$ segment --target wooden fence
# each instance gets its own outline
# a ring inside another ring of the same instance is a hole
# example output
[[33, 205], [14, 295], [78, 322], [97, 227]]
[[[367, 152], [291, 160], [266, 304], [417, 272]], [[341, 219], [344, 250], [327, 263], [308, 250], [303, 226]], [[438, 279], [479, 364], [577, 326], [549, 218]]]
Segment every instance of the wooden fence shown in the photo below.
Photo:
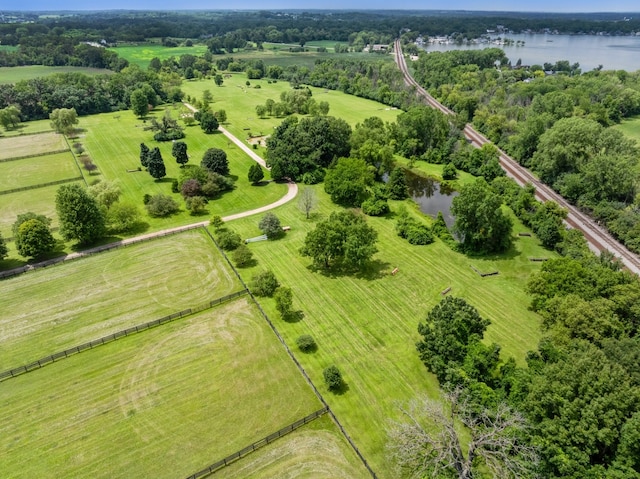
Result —
[[187, 477], [187, 479], [199, 479], [207, 476], [223, 468], [256, 450], [278, 439], [303, 426], [317, 418], [327, 413], [329, 410], [327, 406], [318, 410], [306, 417], [286, 426], [278, 431], [269, 435], [234, 453]]
[[168, 315], [156, 320], [131, 327], [83, 344], [58, 352], [22, 366], [1, 372], [0, 373], [0, 382], [26, 373], [43, 367], [57, 361], [79, 353], [114, 341], [155, 327], [211, 308], [224, 302], [244, 295], [249, 292], [245, 289], [216, 299], [204, 304]]
[[61, 149], [47, 152], [31, 154], [22, 156], [0, 159], [0, 163], [3, 162], [15, 161], [25, 159], [51, 155], [57, 154], [64, 153], [69, 151], [69, 149]]
[[0, 191], [0, 195], [5, 195], [9, 194], [28, 190], [35, 189], [67, 183], [78, 181], [83, 181], [82, 175], [77, 177], [64, 179], [51, 182], [44, 183], [28, 186], [16, 188], [8, 190]]

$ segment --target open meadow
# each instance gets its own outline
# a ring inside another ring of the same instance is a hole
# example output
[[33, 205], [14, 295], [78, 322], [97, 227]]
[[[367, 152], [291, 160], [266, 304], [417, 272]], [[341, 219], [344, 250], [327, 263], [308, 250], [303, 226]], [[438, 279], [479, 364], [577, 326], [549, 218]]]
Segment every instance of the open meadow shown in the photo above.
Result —
[[640, 117], [633, 117], [635, 118], [623, 119], [621, 123], [613, 127], [621, 131], [628, 137], [634, 139], [640, 147]]
[[[540, 336], [539, 317], [528, 309], [529, 299], [522, 289], [529, 275], [541, 265], [529, 261], [528, 257], [551, 257], [555, 255], [542, 249], [535, 238], [517, 238], [513, 248], [504, 255], [482, 259], [473, 259], [453, 251], [439, 240], [429, 246], [412, 246], [395, 234], [393, 214], [386, 218], [366, 218], [379, 233], [378, 250], [371, 268], [362, 274], [345, 275], [313, 270], [310, 259], [301, 257], [298, 252], [308, 231], [335, 208], [319, 186], [315, 188], [321, 203], [309, 221], [293, 202], [274, 211], [283, 223], [292, 228], [281, 240], [255, 243], [249, 245], [258, 259], [258, 267], [240, 271], [247, 282], [257, 270], [270, 269], [284, 286], [293, 288], [294, 309], [302, 312], [300, 321], [287, 322], [277, 319], [276, 326], [291, 348], [295, 350], [295, 341], [301, 334], [312, 334], [319, 348], [312, 354], [297, 353], [298, 358], [316, 384], [323, 384], [322, 370], [333, 363], [339, 367], [347, 384], [347, 391], [342, 394], [327, 393], [325, 385], [321, 387], [329, 404], [380, 477], [394, 477], [384, 453], [387, 420], [398, 417], [397, 401], [404, 403], [421, 394], [437, 397], [438, 383], [419, 360], [414, 344], [418, 340], [417, 325], [442, 298], [441, 292], [450, 287], [450, 294], [464, 298], [477, 308], [482, 316], [492, 320], [484, 340], [501, 344], [503, 358], [513, 357], [523, 365], [526, 351], [534, 348]], [[229, 224], [243, 236], [253, 236], [258, 233], [257, 219], [242, 219]], [[261, 301], [271, 318], [279, 317], [272, 300]], [[483, 272], [498, 270], [500, 275], [482, 278], [472, 270], [471, 265]], [[527, 231], [522, 225], [516, 224], [515, 231]], [[389, 274], [396, 266], [400, 271], [395, 275]]]
[[200, 56], [207, 51], [207, 47], [201, 44], [197, 44], [190, 47], [185, 46], [173, 47], [166, 47], [160, 44], [143, 44], [139, 45], [125, 45], [109, 48], [109, 50], [114, 51], [118, 56], [127, 60], [131, 64], [139, 65], [142, 69], [146, 69], [153, 58], [157, 58], [162, 61], [171, 57], [178, 59], [181, 55], [188, 54], [196, 56]]
[[254, 305], [245, 296], [210, 310], [82, 353], [3, 383], [0, 392], [4, 420], [0, 426], [0, 468], [4, 477], [21, 478], [48, 477], [80, 477], [103, 478], [147, 477], [155, 479], [185, 477], [319, 409], [321, 404]]
[[81, 173], [71, 152], [66, 152], [39, 156], [11, 161], [0, 162], [0, 192], [17, 188], [28, 187], [34, 186], [39, 184], [81, 177]]
[[0, 67], [0, 84], [14, 84], [23, 80], [29, 80], [59, 73], [82, 73], [89, 76], [106, 75], [113, 74], [113, 71], [107, 69], [69, 66], [54, 66], [30, 65], [28, 66]]
[[199, 229], [112, 250], [89, 257], [42, 269], [0, 281], [0, 294], [5, 304], [13, 306], [0, 317], [0, 370], [7, 370], [94, 339], [189, 308], [198, 306], [243, 289], [241, 284], [206, 233]]
[[27, 135], [15, 137], [0, 138], [0, 160], [40, 155], [69, 149], [64, 136], [52, 132], [33, 135]]

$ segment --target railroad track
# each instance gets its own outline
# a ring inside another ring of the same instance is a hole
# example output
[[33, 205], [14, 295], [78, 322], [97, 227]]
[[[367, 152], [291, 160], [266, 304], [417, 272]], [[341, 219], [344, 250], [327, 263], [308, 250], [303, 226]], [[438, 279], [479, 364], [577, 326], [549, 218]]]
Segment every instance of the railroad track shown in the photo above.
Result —
[[[536, 199], [542, 202], [553, 200], [568, 211], [565, 223], [570, 227], [580, 230], [584, 235], [591, 250], [597, 253], [607, 250], [620, 260], [628, 270], [640, 276], [640, 258], [615, 239], [602, 227], [590, 217], [568, 202], [549, 187], [538, 180], [533, 174], [523, 167], [501, 150], [499, 160], [501, 166], [509, 177], [514, 179], [521, 187], [528, 183], [533, 184], [536, 190]], [[403, 74], [406, 84], [415, 88], [417, 93], [423, 97], [428, 105], [439, 110], [448, 115], [453, 115], [454, 112], [436, 100], [421, 86], [414, 79], [409, 72], [405, 58], [402, 52], [400, 41], [395, 40], [395, 56], [396, 62]], [[468, 123], [462, 131], [466, 137], [474, 146], [478, 147], [491, 142]]]

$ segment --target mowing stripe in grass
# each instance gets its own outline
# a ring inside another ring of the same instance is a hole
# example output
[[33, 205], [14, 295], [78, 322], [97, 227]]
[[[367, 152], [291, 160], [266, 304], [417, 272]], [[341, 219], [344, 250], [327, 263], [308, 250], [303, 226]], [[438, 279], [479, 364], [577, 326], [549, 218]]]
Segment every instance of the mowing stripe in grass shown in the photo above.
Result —
[[321, 409], [275, 432], [232, 454], [221, 460], [216, 462], [196, 473], [189, 476], [187, 479], [198, 479], [209, 475], [227, 466], [253, 452], [262, 447], [271, 443], [277, 439], [281, 438], [325, 414], [329, 411], [328, 405]]
[[41, 368], [47, 365], [76, 354], [111, 342], [173, 321], [179, 319], [204, 311], [229, 300], [234, 299], [248, 293], [247, 288], [243, 290], [215, 299], [207, 303], [180, 311], [149, 322], [134, 326], [65, 350], [37, 360], [31, 363], [12, 369], [0, 372], [0, 382]]
[[0, 195], [4, 195], [28, 190], [35, 189], [67, 183], [72, 182], [85, 180], [82, 176], [78, 176], [80, 177], [69, 178], [56, 181], [29, 186], [18, 188], [16, 188], [9, 190], [0, 191]]
[[37, 157], [57, 154], [66, 153], [70, 149], [59, 149], [59, 150], [44, 152], [40, 152], [32, 154], [21, 156], [0, 159], [0, 163], [20, 160]]

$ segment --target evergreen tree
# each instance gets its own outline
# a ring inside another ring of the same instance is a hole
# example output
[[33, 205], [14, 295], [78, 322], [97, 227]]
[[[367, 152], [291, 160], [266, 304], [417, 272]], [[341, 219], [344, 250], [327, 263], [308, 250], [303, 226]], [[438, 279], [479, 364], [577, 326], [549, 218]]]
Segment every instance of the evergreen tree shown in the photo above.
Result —
[[145, 143], [141, 143], [140, 146], [140, 160], [142, 167], [146, 168], [148, 167], [149, 157], [150, 150], [149, 149], [146, 145]]
[[177, 141], [173, 143], [172, 150], [172, 154], [176, 160], [176, 161], [181, 167], [187, 163], [189, 159], [187, 152], [187, 144], [181, 141]]
[[149, 152], [148, 170], [151, 176], [157, 180], [162, 178], [166, 176], [166, 171], [164, 162], [160, 151], [158, 147], [155, 147]]

